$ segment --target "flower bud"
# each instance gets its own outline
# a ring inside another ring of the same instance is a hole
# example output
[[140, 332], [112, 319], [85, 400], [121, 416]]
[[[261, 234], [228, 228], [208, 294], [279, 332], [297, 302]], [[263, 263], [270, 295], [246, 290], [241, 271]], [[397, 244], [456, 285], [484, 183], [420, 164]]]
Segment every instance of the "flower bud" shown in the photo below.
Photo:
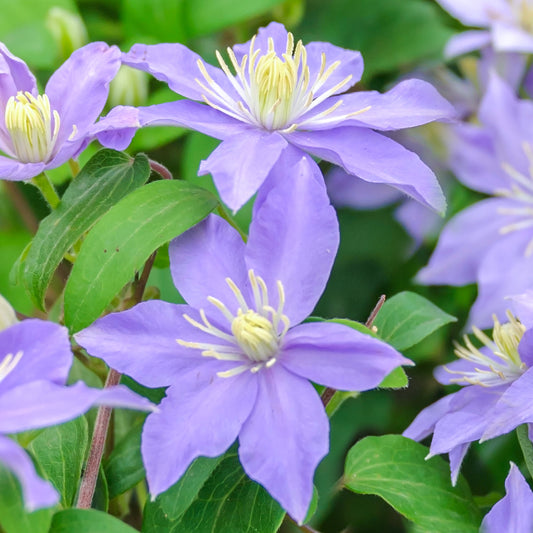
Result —
[[109, 103], [112, 107], [119, 105], [137, 106], [145, 104], [148, 96], [148, 78], [145, 72], [125, 65], [122, 65], [117, 74], [110, 84]]
[[18, 322], [14, 309], [12, 307], [4, 297], [0, 293], [0, 331], [4, 330]]
[[53, 7], [48, 12], [46, 19], [46, 26], [51, 33], [57, 45], [61, 59], [65, 60], [77, 49], [88, 43], [88, 36], [86, 28], [82, 19], [79, 15], [66, 10], [60, 7]]

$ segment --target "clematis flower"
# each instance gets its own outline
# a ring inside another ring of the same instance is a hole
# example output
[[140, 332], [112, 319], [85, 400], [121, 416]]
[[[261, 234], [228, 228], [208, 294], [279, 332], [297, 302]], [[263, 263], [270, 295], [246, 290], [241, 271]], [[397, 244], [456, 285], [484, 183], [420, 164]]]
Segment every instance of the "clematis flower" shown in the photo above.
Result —
[[490, 311], [494, 311], [500, 319], [504, 318], [507, 305], [505, 297], [518, 294], [533, 288], [533, 172], [533, 145], [531, 141], [533, 133], [533, 102], [518, 99], [505, 83], [493, 73], [479, 112], [481, 126], [465, 124], [455, 126], [450, 143], [450, 164], [459, 179], [468, 187], [491, 196], [474, 204], [452, 218], [441, 233], [437, 246], [427, 266], [418, 273], [417, 282], [428, 284], [461, 285], [478, 282], [478, 297], [470, 313], [469, 321], [483, 328], [491, 326]]
[[157, 301], [144, 302], [127, 311], [107, 315], [76, 335], [76, 341], [87, 350], [148, 387], [169, 386], [156, 414], [150, 414], [144, 427], [141, 446], [150, 492], [154, 498], [177, 481], [196, 457], [221, 455], [238, 436], [240, 460], [246, 473], [261, 485], [299, 522], [303, 521], [312, 498], [314, 470], [328, 450], [328, 420], [318, 393], [308, 380], [343, 390], [365, 390], [374, 388], [397, 366], [411, 363], [386, 343], [334, 322], [301, 323], [310, 314], [326, 284], [338, 245], [338, 222], [325, 194], [316, 163], [297, 153], [292, 160], [282, 159], [257, 197], [247, 243], [225, 221], [213, 215], [173, 241], [169, 249], [173, 281], [188, 305], [178, 305]]
[[111, 148], [124, 149], [130, 139], [122, 135], [138, 125], [136, 109], [123, 107], [113, 109], [107, 117], [96, 122], [106, 102], [110, 83], [120, 67], [121, 54], [119, 48], [96, 41], [76, 50], [50, 78], [43, 94], [39, 94], [35, 78], [23, 61], [11, 54], [4, 44], [0, 43], [0, 179], [25, 180], [36, 176], [45, 170], [60, 166], [71, 158], [77, 157], [95, 136]]
[[446, 45], [445, 54], [450, 57], [476, 50], [490, 45], [498, 52], [522, 52], [529, 53], [533, 52], [533, 0], [473, 0], [466, 2], [462, 0], [436, 0], [440, 5], [467, 26], [472, 26], [487, 29], [466, 31], [452, 37]]
[[445, 210], [445, 200], [433, 173], [416, 155], [373, 130], [394, 130], [452, 117], [455, 111], [430, 84], [417, 80], [409, 80], [399, 84], [387, 93], [369, 92], [342, 94], [360, 80], [363, 70], [363, 61], [359, 52], [346, 50], [324, 42], [312, 42], [305, 46], [280, 24], [272, 22], [247, 43], [227, 49], [231, 68], [217, 51], [220, 69], [207, 64], [197, 55], [181, 44], [136, 45], [122, 58], [125, 64], [149, 72], [179, 94], [191, 99], [139, 108], [140, 125], [176, 125], [193, 129], [223, 141], [200, 166], [199, 175], [211, 173], [222, 198], [230, 208], [237, 210], [258, 190], [288, 145], [341, 166], [349, 173], [371, 182], [389, 184], [438, 211]]
[[58, 494], [52, 485], [38, 476], [31, 459], [22, 448], [7, 435], [62, 423], [78, 417], [94, 405], [107, 405], [148, 410], [152, 406], [148, 401], [122, 386], [99, 390], [87, 387], [82, 381], [66, 388], [65, 384], [73, 357], [66, 328], [53, 323], [35, 319], [30, 319], [14, 324], [0, 332], [0, 463], [12, 471], [21, 483], [25, 505], [29, 511], [54, 505], [60, 500]]
[[478, 349], [468, 337], [464, 338], [465, 346], [457, 345], [455, 352], [459, 359], [436, 370], [435, 377], [441, 384], [459, 384], [465, 386], [460, 391], [444, 397], [420, 412], [403, 434], [409, 438], [419, 441], [433, 433], [429, 457], [443, 453], [449, 453], [452, 483], [456, 483], [462, 461], [471, 442], [487, 440], [509, 432], [524, 423], [533, 423], [533, 328], [528, 329], [509, 312], [508, 322], [501, 324], [495, 316], [492, 339], [475, 327], [474, 336], [484, 345]]
[[517, 466], [511, 462], [511, 467], [505, 482], [506, 492], [506, 496], [497, 502], [483, 520], [480, 530], [483, 533], [500, 533], [504, 531], [508, 533], [530, 533], [533, 529], [533, 494], [529, 486]]

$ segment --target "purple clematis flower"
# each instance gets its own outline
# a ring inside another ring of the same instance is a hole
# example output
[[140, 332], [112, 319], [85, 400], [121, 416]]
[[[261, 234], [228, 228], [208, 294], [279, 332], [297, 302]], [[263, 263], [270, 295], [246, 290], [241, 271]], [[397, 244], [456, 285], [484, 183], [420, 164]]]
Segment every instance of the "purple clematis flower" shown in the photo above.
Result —
[[359, 81], [363, 71], [363, 61], [359, 52], [346, 50], [323, 42], [312, 42], [305, 46], [280, 24], [273, 22], [258, 32], [250, 42], [227, 49], [233, 71], [217, 51], [220, 69], [207, 64], [197, 55], [181, 44], [136, 45], [122, 58], [125, 64], [148, 72], [168, 84], [173, 91], [189, 99], [139, 109], [140, 125], [176, 125], [194, 129], [223, 141], [200, 166], [200, 174], [212, 174], [220, 195], [230, 208], [237, 210], [258, 190], [288, 145], [341, 166], [348, 172], [370, 182], [389, 184], [438, 211], [445, 211], [445, 200], [434, 174], [416, 155], [373, 130], [393, 130], [453, 117], [455, 113], [451, 105], [428, 83], [418, 80], [404, 81], [385, 94], [374, 92], [357, 92], [339, 95]]
[[360, 391], [375, 388], [394, 367], [411, 363], [386, 343], [334, 322], [301, 323], [311, 313], [326, 284], [338, 246], [338, 225], [334, 210], [329, 204], [319, 170], [313, 160], [294, 151], [292, 160], [282, 159], [257, 197], [247, 244], [227, 222], [213, 215], [173, 241], [169, 249], [173, 279], [188, 305], [176, 305], [159, 301], [144, 302], [127, 311], [105, 316], [75, 336], [77, 341], [90, 353], [96, 355], [148, 387], [169, 386], [158, 413], [148, 416], [142, 435], [142, 450], [150, 492], [155, 497], [176, 482], [196, 457], [221, 455], [238, 436], [240, 460], [248, 476], [264, 486], [299, 523], [303, 521], [312, 498], [314, 470], [328, 450], [328, 420], [321, 401], [311, 381], [339, 389]]
[[454, 36], [447, 43], [445, 54], [450, 57], [473, 51], [491, 45], [498, 52], [522, 52], [529, 53], [533, 52], [533, 0], [436, 0], [440, 5], [467, 26], [486, 28], [481, 30], [470, 30]]
[[30, 319], [15, 324], [0, 332], [0, 463], [12, 471], [20, 481], [26, 508], [30, 511], [56, 504], [59, 500], [59, 496], [51, 484], [38, 476], [30, 458], [22, 448], [6, 435], [63, 423], [81, 415], [94, 405], [106, 405], [147, 410], [151, 408], [150, 402], [122, 386], [100, 390], [87, 387], [82, 381], [66, 388], [65, 384], [73, 358], [66, 328], [53, 323], [35, 319]]
[[450, 143], [450, 164], [459, 179], [467, 186], [492, 197], [476, 203], [453, 217], [444, 228], [436, 248], [427, 266], [418, 273], [417, 281], [427, 284], [461, 285], [477, 282], [479, 294], [470, 314], [469, 322], [484, 328], [490, 326], [492, 310], [503, 320], [508, 304], [504, 298], [533, 288], [533, 175], [533, 102], [518, 99], [510, 88], [496, 75], [492, 75], [487, 92], [482, 102], [479, 115], [482, 126], [468, 124], [456, 125]]
[[76, 158], [92, 139], [97, 137], [108, 147], [122, 149], [126, 147], [131, 136], [123, 135], [138, 127], [137, 112], [134, 108], [116, 107], [104, 118], [96, 122], [106, 102], [110, 83], [120, 67], [121, 53], [117, 47], [96, 41], [76, 50], [50, 78], [43, 94], [39, 94], [35, 78], [23, 61], [11, 54], [4, 44], [0, 43], [0, 154], [0, 179], [19, 180], [30, 179], [45, 170], [60, 166], [71, 158]]
[[483, 520], [480, 530], [483, 533], [500, 533], [504, 531], [507, 533], [531, 533], [533, 530], [533, 493], [517, 466], [511, 462], [511, 467], [505, 482], [506, 494], [504, 498], [497, 502]]
[[461, 464], [471, 442], [487, 440], [509, 432], [524, 423], [533, 423], [533, 328], [528, 329], [509, 312], [508, 322], [502, 325], [495, 316], [492, 340], [479, 329], [474, 328], [475, 337], [485, 346], [479, 349], [465, 335], [465, 347], [458, 345], [454, 353], [461, 359], [436, 369], [435, 376], [440, 383], [466, 385], [459, 391], [444, 397], [422, 411], [405, 431], [403, 435], [418, 441], [433, 433], [429, 457], [443, 453], [449, 453], [452, 482], [456, 482]]

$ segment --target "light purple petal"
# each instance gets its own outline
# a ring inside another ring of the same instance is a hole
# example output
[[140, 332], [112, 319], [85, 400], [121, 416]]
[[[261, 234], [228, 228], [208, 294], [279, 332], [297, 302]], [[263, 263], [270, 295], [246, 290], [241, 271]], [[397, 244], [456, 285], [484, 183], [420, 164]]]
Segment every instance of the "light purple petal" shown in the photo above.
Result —
[[531, 328], [525, 331], [521, 340], [518, 347], [518, 352], [522, 361], [526, 364], [527, 368], [533, 367], [533, 328]]
[[510, 384], [498, 402], [491, 411], [490, 422], [483, 433], [482, 440], [488, 440], [510, 432], [523, 423], [529, 423], [533, 422], [533, 369], [532, 367], [519, 378]]
[[444, 212], [446, 203], [442, 191], [433, 172], [421, 161], [419, 157], [392, 140], [368, 129], [353, 127], [341, 127], [326, 131], [293, 132], [287, 135], [288, 140], [293, 144], [321, 158], [341, 166], [348, 172], [370, 182], [389, 184], [437, 211]]
[[219, 139], [223, 139], [250, 130], [250, 126], [227, 115], [205, 104], [187, 100], [175, 101], [138, 108], [141, 126], [159, 126], [166, 125], [189, 128]]
[[332, 171], [327, 174], [326, 183], [329, 196], [333, 204], [337, 207], [351, 207], [357, 209], [374, 209], [389, 205], [401, 199], [402, 197], [401, 193], [388, 185], [382, 184], [371, 183], [358, 179], [354, 179], [354, 176], [347, 173], [341, 167], [334, 167]]
[[469, 448], [470, 443], [465, 443], [460, 445], [459, 445], [449, 451], [450, 468], [452, 485], [455, 486], [458, 478], [461, 465], [464, 458]]
[[507, 533], [530, 533], [533, 529], [533, 494], [528, 484], [515, 464], [511, 463], [510, 471], [505, 482], [506, 492], [506, 496], [497, 502], [483, 520], [481, 527], [482, 533], [501, 533], [504, 531]]
[[13, 159], [0, 155], [0, 179], [3, 179], [15, 181], [27, 180], [38, 175], [45, 169], [45, 163], [22, 163], [15, 159]]
[[200, 351], [184, 347], [178, 344], [177, 339], [200, 342], [213, 342], [213, 338], [193, 326], [183, 318], [184, 313], [201, 321], [196, 310], [184, 305], [177, 305], [157, 300], [152, 300], [141, 303], [126, 311], [106, 315], [75, 335], [76, 341], [92, 355], [103, 359], [110, 367], [130, 376], [141, 384], [150, 387], [169, 386], [185, 370], [193, 366], [201, 366], [207, 359], [200, 357]]
[[297, 324], [311, 313], [324, 289], [330, 273], [339, 243], [339, 232], [336, 214], [329, 201], [320, 171], [310, 157], [292, 148], [288, 156], [280, 159], [256, 201], [245, 254], [246, 265], [263, 278], [269, 291], [270, 304], [276, 309], [279, 303], [277, 282], [281, 280], [285, 294], [285, 305], [283, 311], [288, 317], [292, 325]]
[[428, 264], [417, 275], [417, 282], [425, 284], [442, 284], [458, 286], [474, 282], [478, 279], [478, 273], [481, 264], [490, 249], [501, 239], [500, 229], [507, 224], [514, 221], [514, 217], [504, 216], [499, 213], [500, 209], [516, 207], [516, 201], [494, 198], [481, 201], [460, 212], [451, 219], [444, 228], [441, 234], [436, 248], [432, 255]]
[[436, 422], [433, 432], [433, 437], [430, 449], [430, 456], [448, 452], [463, 444], [479, 440], [493, 419], [493, 410], [495, 405], [501, 397], [507, 386], [492, 387], [468, 386], [455, 393], [449, 405], [449, 412]]
[[448, 59], [477, 50], [489, 45], [491, 42], [491, 35], [489, 31], [475, 30], [470, 30], [455, 35], [450, 38], [445, 46], [444, 55]]
[[467, 26], [482, 26], [489, 25], [491, 21], [489, 14], [507, 14], [509, 11], [509, 7], [505, 5], [505, 0], [469, 0], [466, 2], [463, 0], [436, 0], [440, 5]]
[[46, 93], [50, 100], [51, 108], [59, 112], [61, 123], [56, 146], [59, 146], [71, 136], [83, 138], [88, 128], [96, 121], [104, 106], [108, 96], [109, 84], [119, 69], [121, 53], [116, 46], [109, 47], [105, 42], [93, 42], [75, 51], [65, 62], [50, 78], [46, 86]]
[[159, 405], [159, 412], [151, 414], [147, 419], [143, 431], [141, 448], [151, 495], [155, 496], [166, 490], [180, 478], [193, 460], [200, 456], [214, 457], [221, 454], [233, 443], [255, 404], [257, 392], [257, 377], [249, 371], [232, 378], [220, 378], [215, 375], [217, 367], [213, 364], [214, 372], [205, 367], [201, 370], [189, 372], [176, 381], [167, 391], [167, 396]]
[[[485, 94], [492, 71], [496, 71], [517, 93], [524, 77], [528, 64], [527, 55], [517, 52], [496, 52], [492, 46], [481, 49], [481, 56], [479, 60], [477, 70], [478, 72], [479, 86]], [[526, 83], [524, 80], [524, 88]]]
[[287, 144], [286, 140], [279, 134], [256, 129], [249, 129], [248, 131], [235, 135], [223, 141], [211, 154], [208, 158], [200, 163], [199, 176], [211, 173], [222, 200], [235, 212], [254, 195], [266, 178]]
[[306, 378], [316, 383], [342, 390], [353, 391], [365, 391], [377, 387], [390, 372], [401, 365], [413, 364], [393, 348], [384, 342], [346, 326], [339, 324], [322, 322], [303, 324], [291, 329], [285, 337], [280, 358], [280, 364], [293, 373]]
[[514, 313], [527, 328], [533, 328], [533, 290], [529, 289], [523, 293], [509, 298], [512, 303], [512, 308], [514, 309]]
[[[458, 359], [446, 364], [436, 367], [433, 372], [435, 378], [440, 384], [447, 385], [457, 384], [455, 380], [456, 380], [462, 377], [456, 372], [473, 372], [480, 367], [479, 363], [475, 363], [464, 359]], [[488, 355], [482, 349], [481, 351], [486, 355]]]
[[454, 394], [449, 394], [421, 411], [414, 420], [403, 433], [403, 436], [416, 441], [420, 441], [432, 433], [437, 422], [450, 411], [450, 406], [453, 401]]
[[43, 508], [50, 507], [59, 502], [59, 495], [50, 482], [43, 479], [38, 475], [31, 459], [21, 446], [7, 437], [0, 435], [0, 463], [15, 474], [21, 485], [25, 507], [28, 512]]
[[497, 190], [508, 188], [509, 178], [504, 172], [496, 153], [492, 134], [485, 129], [469, 124], [460, 124], [450, 129], [447, 138], [447, 142], [449, 153], [448, 161], [451, 168], [461, 182], [471, 189], [493, 195]]
[[97, 136], [98, 140], [103, 146], [117, 150], [125, 150], [129, 145], [136, 131], [141, 125], [139, 119], [139, 109], [127, 106], [116, 106], [104, 117], [103, 117], [93, 126], [88, 131], [89, 136]]
[[123, 54], [122, 62], [127, 65], [152, 74], [155, 78], [168, 84], [171, 90], [187, 98], [195, 100], [203, 100], [204, 90], [195, 79], [199, 79], [205, 86], [206, 82], [198, 66], [198, 61], [202, 61], [209, 75], [219, 85], [234, 99], [238, 99], [238, 95], [232, 87], [222, 70], [204, 62], [201, 57], [180, 43], [165, 43], [153, 45], [135, 44], [127, 54]]
[[527, 229], [510, 233], [492, 245], [483, 258], [478, 273], [478, 297], [471, 309], [468, 321], [469, 325], [475, 324], [482, 329], [492, 327], [492, 315], [496, 314], [500, 321], [506, 321], [506, 310], [511, 306], [507, 296], [520, 293], [533, 288], [533, 279], [531, 275], [533, 268], [533, 254], [526, 255], [527, 247], [533, 238], [532, 232]]
[[0, 332], [0, 364], [8, 353], [14, 356], [20, 351], [24, 352], [16, 366], [0, 383], [0, 398], [11, 389], [36, 380], [46, 380], [62, 386], [66, 381], [73, 360], [67, 328], [54, 323], [35, 319], [29, 319], [17, 323], [10, 327]]
[[412, 200], [407, 200], [394, 211], [394, 218], [401, 223], [414, 242], [415, 247], [421, 245], [424, 240], [430, 236], [437, 235], [443, 224], [443, 219], [438, 214], [417, 202]]
[[[276, 54], [280, 57], [286, 52], [287, 44], [287, 37], [288, 33], [283, 24], [276, 22], [272, 22], [265, 27], [259, 28], [255, 37], [254, 47], [254, 51], [260, 50], [262, 56], [268, 52], [269, 39], [272, 39]], [[238, 61], [240, 63], [244, 55], [249, 55], [251, 40], [244, 43], [234, 45], [233, 50]]]
[[518, 52], [529, 53], [533, 52], [533, 36], [529, 32], [524, 30], [517, 24], [513, 24], [497, 21], [492, 24], [491, 30], [492, 32], [492, 42], [495, 50], [501, 52]]
[[15, 433], [62, 423], [78, 417], [95, 405], [103, 404], [115, 407], [121, 407], [150, 410], [153, 406], [147, 399], [139, 396], [123, 386], [106, 389], [95, 389], [87, 387], [82, 381], [70, 387], [61, 386], [47, 381], [33, 381], [7, 391], [0, 396], [0, 433]]
[[[437, 120], [450, 120], [456, 117], [457, 113], [453, 107], [430, 83], [416, 79], [409, 79], [401, 82], [384, 94], [374, 91], [363, 91], [350, 93], [327, 101], [321, 108], [310, 112], [309, 117], [319, 112], [322, 108], [326, 109], [336, 102], [342, 99], [342, 104], [332, 113], [327, 116], [330, 121], [325, 125], [314, 125], [311, 118], [310, 123], [305, 125], [305, 129], [324, 129], [342, 125], [364, 126], [380, 130], [393, 130], [413, 127]], [[344, 116], [358, 112], [355, 116], [347, 118]]]
[[259, 386], [256, 404], [249, 418], [244, 424], [239, 436], [239, 456], [244, 469], [251, 478], [265, 487], [268, 491], [297, 522], [302, 523], [306, 515], [312, 497], [314, 472], [319, 462], [328, 453], [328, 442], [329, 424], [321, 400], [311, 384], [287, 371], [279, 365], [274, 365], [271, 369], [261, 370], [258, 374]]
[[226, 282], [226, 278], [230, 278], [242, 292], [246, 301], [251, 304], [249, 289], [249, 280], [244, 258], [245, 244], [237, 231], [219, 217], [211, 214], [208, 218], [172, 241], [169, 246], [170, 266], [174, 283], [182, 296], [192, 307], [208, 311], [215, 308], [206, 300], [210, 296], [217, 298], [223, 302], [230, 310], [238, 308], [238, 303], [234, 294]]

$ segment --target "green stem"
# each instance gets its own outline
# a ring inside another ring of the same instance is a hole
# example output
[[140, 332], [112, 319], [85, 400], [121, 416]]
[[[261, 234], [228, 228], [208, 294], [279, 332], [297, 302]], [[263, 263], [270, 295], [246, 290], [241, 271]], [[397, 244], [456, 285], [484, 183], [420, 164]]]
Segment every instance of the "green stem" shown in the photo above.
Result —
[[80, 170], [80, 166], [78, 162], [73, 159], [70, 159], [68, 162], [71, 172], [73, 178], [75, 178], [79, 172]]
[[531, 476], [533, 479], [533, 443], [530, 441], [528, 431], [528, 424], [522, 424], [516, 428], [516, 432], [518, 439], [525, 461], [526, 465]]
[[56, 191], [54, 186], [46, 174], [43, 171], [43, 173], [33, 178], [31, 181], [40, 191], [44, 198], [50, 206], [52, 210], [58, 206], [60, 202], [60, 198]]

